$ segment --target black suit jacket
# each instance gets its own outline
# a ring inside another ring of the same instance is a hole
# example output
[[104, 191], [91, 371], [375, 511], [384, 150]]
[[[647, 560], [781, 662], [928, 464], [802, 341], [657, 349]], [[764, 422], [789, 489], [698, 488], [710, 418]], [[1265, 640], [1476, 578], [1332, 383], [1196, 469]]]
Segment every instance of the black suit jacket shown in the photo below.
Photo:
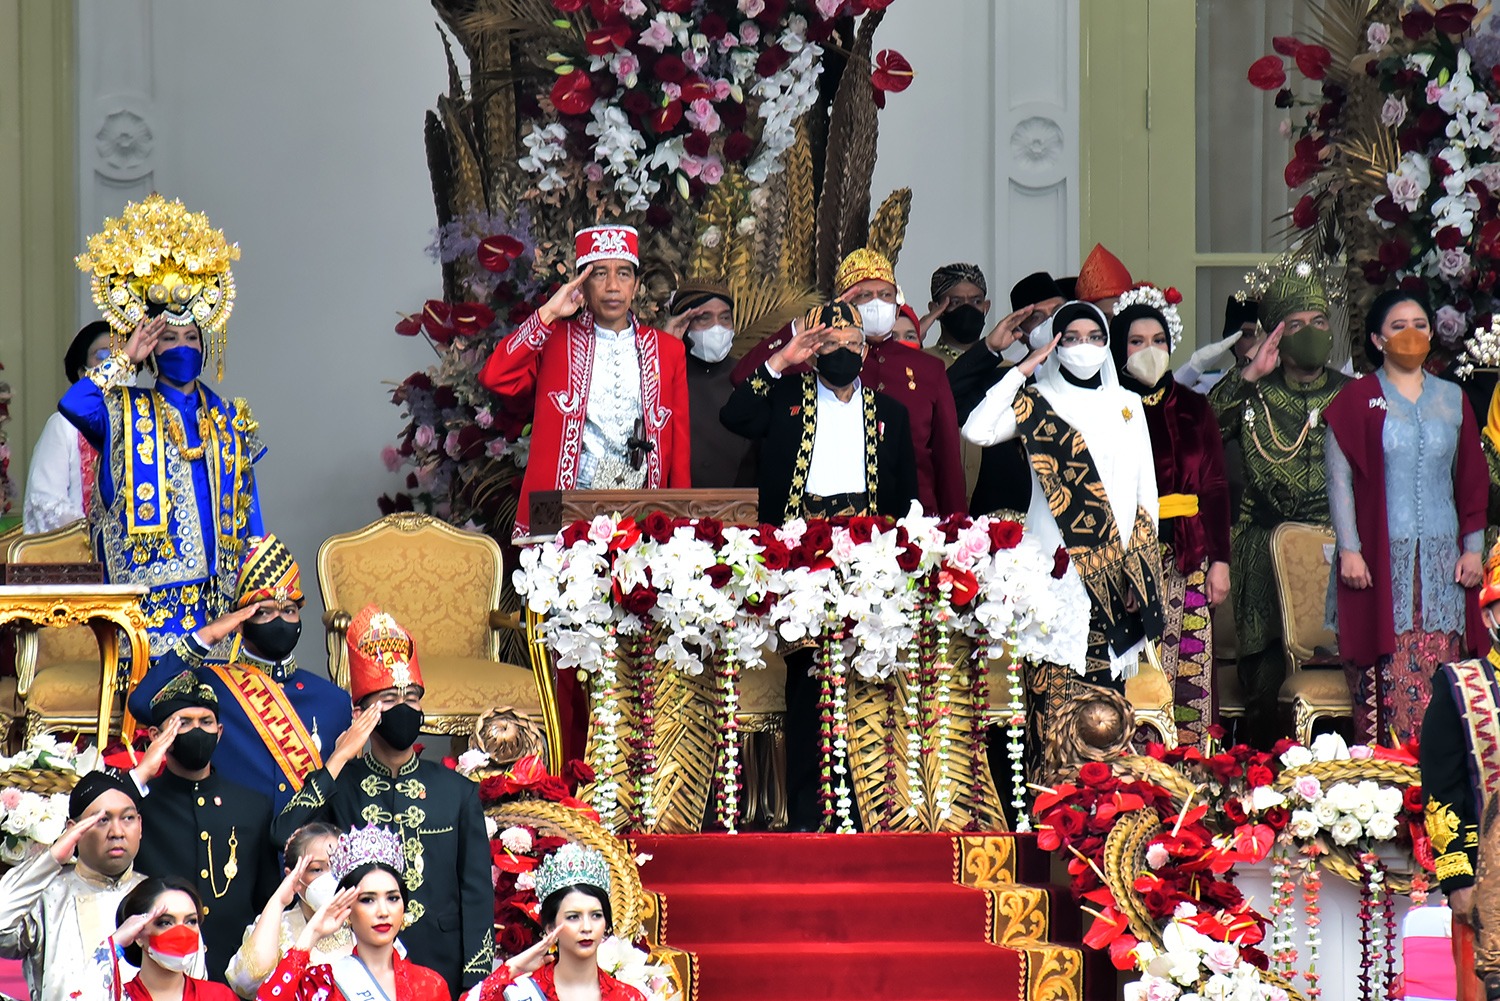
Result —
[[[267, 797], [221, 777], [216, 770], [199, 783], [165, 771], [150, 782], [141, 806], [143, 834], [134, 867], [147, 876], [180, 876], [195, 885], [204, 906], [202, 937], [207, 950], [208, 979], [222, 982], [226, 965], [239, 948], [247, 925], [254, 921], [281, 880], [276, 847], [271, 838], [272, 804]], [[232, 877], [224, 871], [233, 856]]]
[[[1005, 509], [1024, 513], [1029, 506], [1031, 491], [1030, 467], [1023, 444], [1017, 439], [984, 448], [974, 490], [970, 500], [970, 513], [975, 517]], [[954, 397], [959, 423], [963, 424], [991, 388], [1000, 381], [1006, 368], [1001, 357], [994, 354], [981, 339], [949, 366], [948, 377]]]
[[[763, 364], [734, 390], [719, 414], [725, 428], [761, 444], [758, 482], [760, 515], [763, 522], [778, 524], [801, 511], [788, 512], [789, 502], [799, 509], [804, 491], [797, 489], [799, 448], [808, 423], [815, 421], [815, 411], [805, 406], [810, 386], [815, 393], [816, 374], [808, 372], [774, 378]], [[906, 408], [896, 400], [865, 387], [860, 391], [873, 399], [877, 418], [876, 485], [873, 513], [898, 517], [906, 514], [917, 495], [915, 456]], [[850, 442], [850, 448], [863, 449], [863, 442]]]

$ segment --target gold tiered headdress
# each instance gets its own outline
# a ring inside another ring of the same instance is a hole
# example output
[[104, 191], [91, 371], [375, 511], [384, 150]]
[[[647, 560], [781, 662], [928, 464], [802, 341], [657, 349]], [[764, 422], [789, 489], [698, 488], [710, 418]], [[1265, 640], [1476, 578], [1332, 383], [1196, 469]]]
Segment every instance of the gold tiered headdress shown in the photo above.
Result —
[[144, 318], [163, 312], [172, 324], [196, 323], [203, 337], [205, 353], [222, 379], [227, 324], [235, 298], [235, 286], [230, 264], [241, 256], [238, 245], [227, 242], [221, 230], [212, 228], [206, 214], [189, 212], [180, 200], [168, 201], [155, 192], [142, 201], [127, 203], [120, 217], [107, 219], [102, 230], [88, 239], [87, 251], [74, 259], [79, 269], [92, 275], [92, 297], [113, 330], [127, 336]]

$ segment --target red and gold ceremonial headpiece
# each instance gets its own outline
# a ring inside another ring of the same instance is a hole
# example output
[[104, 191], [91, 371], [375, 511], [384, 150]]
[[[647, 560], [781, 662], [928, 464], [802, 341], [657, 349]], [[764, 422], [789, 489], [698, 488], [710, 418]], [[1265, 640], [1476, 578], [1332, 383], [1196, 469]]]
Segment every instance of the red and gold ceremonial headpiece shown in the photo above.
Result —
[[1096, 244], [1084, 262], [1076, 282], [1075, 298], [1082, 301], [1095, 302], [1119, 296], [1132, 287], [1134, 283], [1130, 273], [1121, 260], [1100, 244]]
[[1478, 600], [1481, 608], [1500, 601], [1500, 543], [1497, 543], [1491, 550], [1486, 559], [1480, 593]]
[[892, 285], [896, 284], [893, 265], [884, 255], [866, 248], [860, 248], [849, 254], [841, 263], [835, 277], [834, 297], [841, 296], [856, 284], [868, 280], [880, 280]]
[[92, 297], [114, 331], [127, 336], [144, 319], [162, 312], [171, 325], [196, 324], [204, 338], [205, 354], [214, 360], [221, 378], [228, 322], [236, 295], [230, 263], [240, 258], [239, 245], [228, 243], [221, 230], [212, 228], [205, 214], [189, 212], [179, 200], [168, 201], [155, 192], [142, 201], [127, 203], [119, 218], [107, 218], [102, 230], [89, 238], [86, 251], [74, 259], [79, 269], [92, 275]]
[[356, 703], [369, 694], [394, 688], [403, 696], [410, 685], [425, 688], [418, 663], [414, 643], [410, 635], [395, 619], [372, 604], [363, 609], [353, 617], [346, 634], [350, 673], [351, 698]]
[[273, 534], [249, 539], [238, 573], [236, 608], [241, 608], [266, 600], [304, 602], [304, 596], [300, 586], [300, 569], [288, 549]]
[[610, 259], [627, 260], [639, 268], [639, 234], [635, 228], [627, 225], [603, 225], [585, 228], [575, 235], [575, 269], [581, 269], [596, 261]]

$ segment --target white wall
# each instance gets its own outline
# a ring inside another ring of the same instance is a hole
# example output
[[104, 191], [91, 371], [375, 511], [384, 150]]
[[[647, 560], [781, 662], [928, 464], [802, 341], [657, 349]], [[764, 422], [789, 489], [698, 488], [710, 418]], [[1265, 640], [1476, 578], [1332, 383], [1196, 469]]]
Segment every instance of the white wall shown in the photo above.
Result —
[[[204, 212], [243, 248], [224, 393], [250, 399], [271, 452], [258, 471], [268, 526], [287, 541], [303, 566], [309, 606], [301, 653], [315, 664], [321, 637], [314, 564], [317, 547], [327, 535], [364, 524], [376, 516], [375, 498], [398, 483], [380, 464], [379, 451], [402, 425], [383, 380], [398, 380], [429, 361], [425, 344], [393, 335], [397, 310], [412, 310], [439, 291], [438, 270], [424, 254], [435, 221], [422, 142], [422, 116], [447, 84], [433, 11], [422, 0], [79, 0], [79, 247], [105, 216], [154, 189]], [[901, 185], [913, 186], [915, 205], [899, 275], [920, 313], [935, 266], [968, 259], [985, 269], [999, 310], [1014, 279], [1041, 266], [1070, 272], [1077, 259], [1077, 0], [1041, 5], [1020, 0], [903, 0], [892, 7], [876, 43], [903, 51], [918, 71], [912, 88], [890, 98], [882, 123], [875, 201]], [[80, 275], [79, 322], [95, 315]]]
[[989, 279], [993, 321], [1008, 312], [1009, 286], [1031, 271], [1046, 269], [1055, 275], [1076, 274], [1079, 263], [1078, 148], [1079, 0], [904, 0], [891, 6], [876, 36], [876, 49], [895, 48], [912, 62], [916, 75], [908, 91], [890, 95], [881, 117], [880, 152], [871, 195], [875, 205], [897, 186], [913, 187], [912, 216], [898, 269], [898, 279], [918, 314], [925, 312], [933, 269], [959, 260], [978, 264]]
[[[422, 140], [422, 116], [446, 87], [446, 72], [430, 6], [409, 0], [258, 0], [254, 3], [181, 0], [81, 0], [79, 12], [80, 250], [87, 235], [126, 201], [155, 189], [203, 212], [242, 248], [223, 395], [249, 398], [271, 452], [257, 469], [267, 526], [286, 541], [301, 563], [309, 602], [300, 652], [309, 665], [321, 662], [322, 633], [315, 575], [316, 548], [329, 534], [361, 526], [378, 516], [375, 498], [399, 483], [382, 467], [379, 452], [402, 425], [383, 380], [400, 380], [432, 358], [425, 344], [392, 333], [398, 310], [412, 311], [440, 291], [438, 268], [424, 255], [435, 220]], [[96, 137], [106, 117], [122, 108], [139, 117], [151, 132], [146, 155], [105, 160]], [[80, 276], [80, 321], [96, 316]]]

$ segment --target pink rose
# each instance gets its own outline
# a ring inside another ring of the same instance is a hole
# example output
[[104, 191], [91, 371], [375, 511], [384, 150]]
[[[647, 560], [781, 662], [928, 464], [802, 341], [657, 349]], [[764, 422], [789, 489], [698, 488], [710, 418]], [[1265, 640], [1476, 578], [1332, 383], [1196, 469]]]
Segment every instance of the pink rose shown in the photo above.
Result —
[[602, 166], [596, 161], [592, 161], [585, 166], [584, 172], [586, 179], [593, 183], [599, 183], [603, 181], [604, 177], [604, 171]]
[[843, 0], [816, 0], [816, 6], [819, 13], [824, 19], [832, 19], [837, 13], [843, 5]]
[[658, 52], [662, 51], [674, 41], [672, 31], [661, 21], [653, 21], [649, 27], [641, 34], [639, 41], [641, 45], [654, 49]]
[[702, 162], [701, 173], [701, 178], [707, 185], [717, 185], [723, 179], [724, 171], [722, 163], [717, 157], [711, 157]]
[[395, 472], [400, 466], [401, 462], [401, 458], [398, 451], [393, 446], [387, 445], [381, 451], [381, 456], [383, 463], [388, 471]]
[[702, 52], [696, 49], [690, 49], [683, 52], [682, 57], [683, 62], [689, 69], [694, 71], [701, 70], [703, 66], [707, 64], [708, 57], [706, 52]]
[[738, 0], [738, 10], [747, 17], [752, 18], [756, 17], [764, 11], [765, 7], [765, 0]]
[[633, 53], [626, 52], [619, 55], [614, 59], [613, 68], [617, 79], [623, 83], [640, 72], [640, 62]]
[[477, 411], [475, 417], [475, 422], [479, 427], [487, 429], [493, 426], [493, 414], [489, 407], [484, 407]]
[[12, 811], [19, 807], [22, 799], [22, 794], [20, 790], [12, 787], [0, 791], [0, 807], [7, 811]]
[[613, 536], [616, 528], [614, 520], [606, 515], [598, 515], [592, 519], [588, 532], [588, 537], [592, 542], [607, 543]]
[[429, 425], [422, 425], [417, 428], [414, 437], [414, 442], [415, 446], [421, 449], [430, 449], [433, 445], [436, 439], [435, 431], [433, 427]]
[[1367, 43], [1370, 51], [1375, 52], [1381, 50], [1390, 42], [1390, 27], [1382, 22], [1374, 22], [1368, 26], [1366, 34]]
[[487, 443], [486, 447], [486, 451], [489, 456], [493, 458], [500, 458], [505, 452], [507, 444], [504, 440], [496, 439]]
[[1425, 98], [1429, 104], [1437, 104], [1439, 101], [1444, 91], [1444, 86], [1435, 80], [1432, 80], [1427, 83], [1425, 90]]
[[457, 431], [451, 431], [445, 436], [444, 445], [444, 451], [452, 458], [458, 458], [460, 450], [459, 439], [459, 435]]
[[[761, 29], [755, 21], [746, 21], [739, 27], [739, 37], [742, 44], [746, 46], [754, 46], [761, 38]], [[755, 0], [756, 3], [761, 3], [761, 0]]]
[[1468, 253], [1459, 247], [1442, 251], [1437, 263], [1439, 273], [1445, 278], [1451, 280], [1461, 279], [1470, 269], [1470, 259]]
[[1238, 964], [1239, 960], [1238, 950], [1232, 944], [1221, 942], [1212, 942], [1204, 952], [1203, 959], [1206, 966], [1215, 973], [1228, 975]]
[[1297, 778], [1293, 784], [1293, 790], [1297, 796], [1309, 803], [1318, 800], [1322, 794], [1320, 781], [1315, 777], [1308, 774]]
[[662, 83], [663, 94], [669, 99], [675, 101], [680, 99], [682, 95], [681, 85], [671, 82]]
[[732, 90], [732, 85], [727, 79], [717, 79], [712, 82], [712, 96], [714, 101], [721, 101], [729, 97]]
[[1354, 745], [1349, 748], [1349, 755], [1351, 760], [1367, 760], [1373, 758], [1373, 748], [1367, 745]]
[[[1438, 309], [1434, 317], [1436, 334], [1448, 345], [1456, 344], [1465, 332], [1465, 314], [1450, 305], [1444, 305]], [[1364, 747], [1364, 757], [1368, 757], [1373, 753], [1370, 748]], [[1351, 747], [1351, 758], [1355, 755]]]
[[1408, 175], [1390, 175], [1387, 180], [1392, 199], [1395, 203], [1408, 212], [1415, 211], [1421, 203], [1425, 194], [1425, 186], [1418, 179]]
[[1397, 128], [1406, 120], [1408, 109], [1404, 99], [1393, 95], [1387, 97], [1381, 108], [1380, 117], [1381, 123], [1388, 128]]

